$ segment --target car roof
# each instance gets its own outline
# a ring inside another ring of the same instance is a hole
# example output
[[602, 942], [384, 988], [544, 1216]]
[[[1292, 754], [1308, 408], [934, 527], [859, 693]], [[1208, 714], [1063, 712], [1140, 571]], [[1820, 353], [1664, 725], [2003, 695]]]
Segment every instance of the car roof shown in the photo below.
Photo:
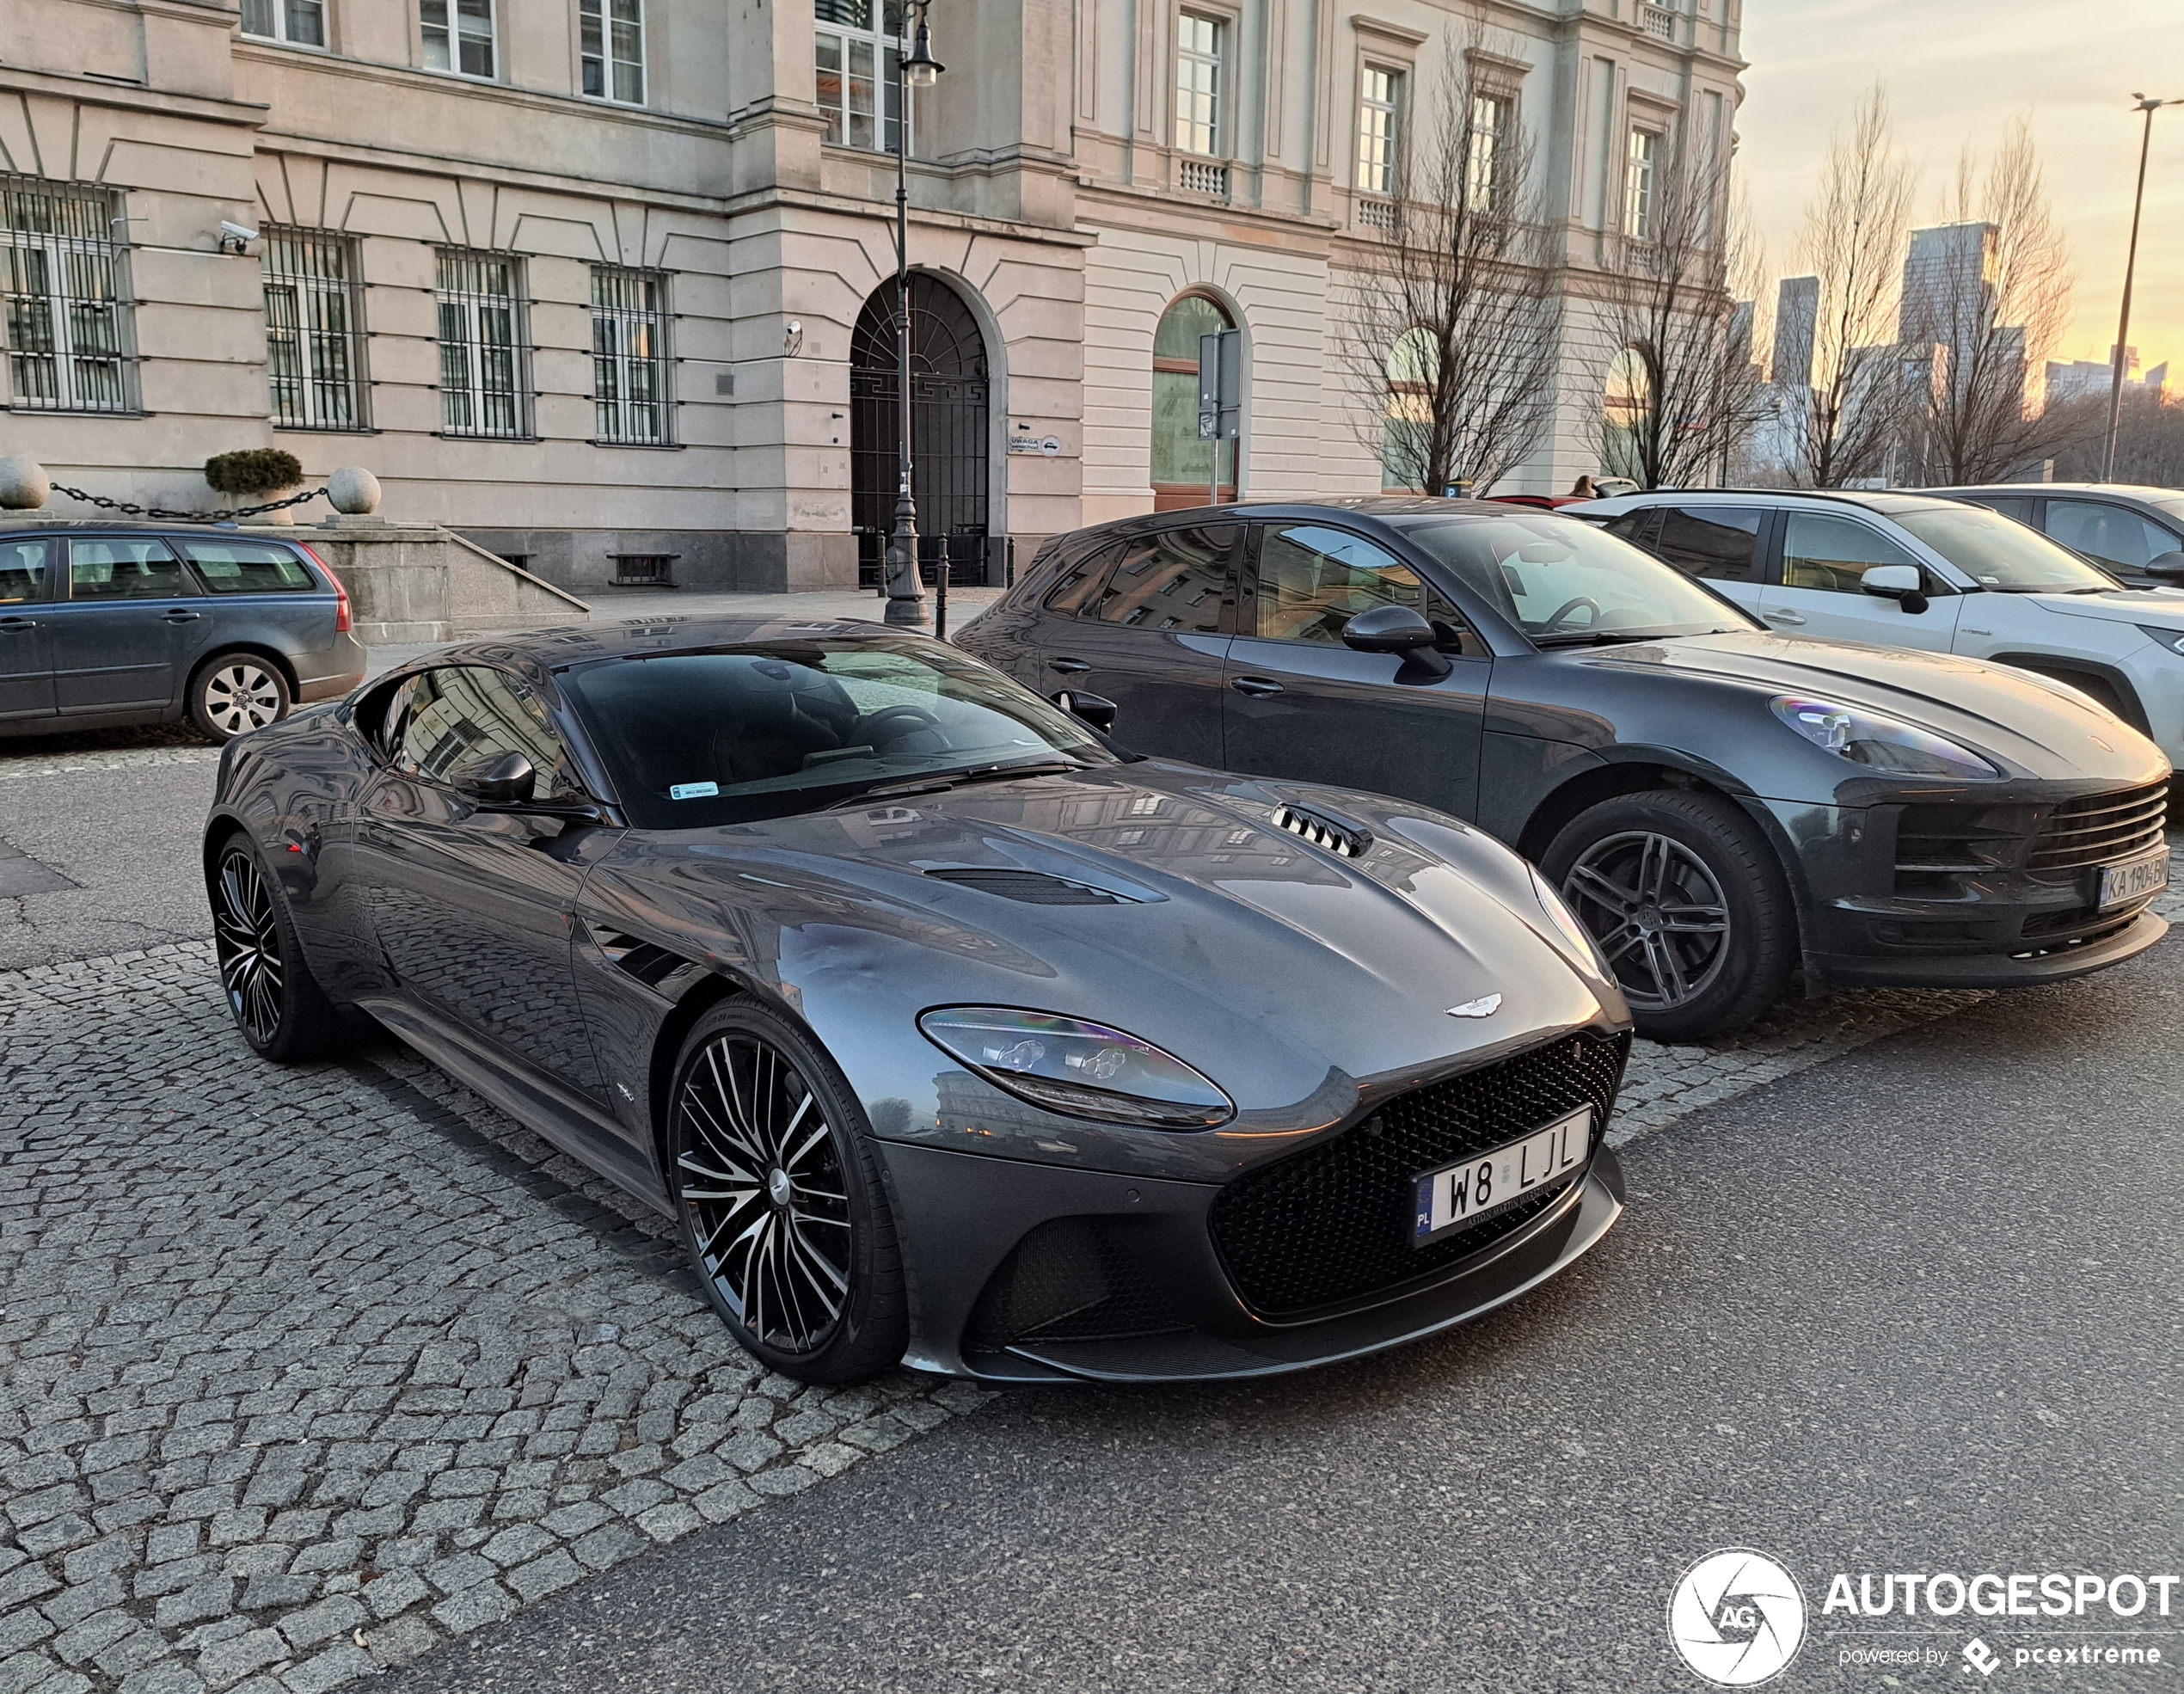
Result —
[[2141, 500], [2175, 498], [2181, 490], [2150, 485], [2128, 485], [2113, 483], [2054, 482], [2042, 482], [1959, 485], [1917, 491], [1942, 494], [1988, 494], [2027, 496], [2058, 494], [2100, 496]]
[[247, 530], [231, 524], [139, 521], [126, 519], [37, 519], [28, 522], [0, 516], [0, 533], [17, 538], [49, 534], [107, 534], [120, 533], [199, 539], [214, 537], [224, 539], [237, 537], [294, 544], [303, 543], [307, 538], [300, 535], [270, 533], [263, 525]]
[[1770, 488], [1718, 488], [1700, 489], [1657, 489], [1613, 496], [1561, 509], [1566, 514], [1577, 515], [1627, 511], [1658, 503], [1743, 504], [1755, 500], [1801, 501], [1850, 506], [1883, 513], [1929, 508], [1942, 502], [1942, 490], [1863, 490]]
[[462, 664], [491, 664], [543, 673], [613, 660], [770, 640], [860, 639], [925, 633], [917, 629], [891, 627], [876, 621], [800, 617], [787, 614], [725, 613], [635, 618], [594, 625], [560, 627], [477, 640], [436, 649], [401, 666], [398, 673]]

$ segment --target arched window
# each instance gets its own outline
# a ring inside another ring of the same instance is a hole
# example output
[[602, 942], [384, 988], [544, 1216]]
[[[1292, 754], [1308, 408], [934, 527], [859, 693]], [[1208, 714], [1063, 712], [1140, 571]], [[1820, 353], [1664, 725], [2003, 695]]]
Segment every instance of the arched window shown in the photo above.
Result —
[[[1170, 510], [1206, 504], [1211, 492], [1216, 444], [1198, 436], [1199, 335], [1236, 327], [1225, 310], [1212, 297], [1193, 292], [1179, 298], [1166, 310], [1156, 328], [1152, 373], [1151, 476], [1156, 510]], [[1236, 498], [1234, 443], [1222, 452], [1222, 500]]]
[[1653, 401], [1653, 380], [1645, 356], [1636, 348], [1626, 347], [1616, 354], [1609, 368], [1605, 394], [1601, 466], [1604, 475], [1631, 479], [1647, 487], [1644, 447]]
[[1387, 385], [1382, 465], [1383, 490], [1426, 493], [1426, 476], [1431, 463], [1432, 422], [1432, 396], [1439, 366], [1439, 349], [1430, 330], [1415, 327], [1396, 340], [1386, 360]]

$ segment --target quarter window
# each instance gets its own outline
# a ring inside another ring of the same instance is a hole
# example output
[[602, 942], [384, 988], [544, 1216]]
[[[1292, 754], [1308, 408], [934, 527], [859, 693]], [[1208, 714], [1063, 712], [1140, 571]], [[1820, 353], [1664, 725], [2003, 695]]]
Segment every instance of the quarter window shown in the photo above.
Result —
[[267, 325], [268, 377], [273, 420], [280, 427], [337, 430], [362, 428], [365, 420], [361, 324], [359, 306], [360, 272], [354, 241], [330, 232], [294, 229], [267, 229], [261, 262]]
[[1195, 633], [1218, 633], [1221, 627], [1229, 559], [1238, 531], [1233, 525], [1219, 525], [1201, 529], [1170, 531], [1126, 543], [1092, 612], [1103, 622], [1145, 629]]
[[1693, 508], [1670, 506], [1662, 512], [1661, 527], [1649, 550], [1691, 577], [1748, 582], [1755, 578], [1758, 539], [1764, 514], [1761, 509], [1710, 506]]
[[126, 316], [125, 253], [114, 236], [125, 225], [117, 195], [21, 176], [0, 175], [0, 294], [3, 294], [10, 398], [16, 408], [62, 411], [117, 413], [132, 410], [130, 326]]
[[1216, 157], [1220, 155], [1222, 137], [1222, 68], [1225, 28], [1220, 21], [1186, 12], [1178, 18], [1175, 127], [1175, 146], [1184, 151]]
[[1359, 105], [1359, 139], [1356, 187], [1366, 193], [1386, 195], [1395, 193], [1404, 78], [1399, 71], [1367, 64], [1362, 73]]
[[437, 303], [443, 430], [450, 435], [519, 438], [529, 434], [529, 397], [524, 335], [523, 260], [509, 255], [440, 249], [437, 260]]
[[169, 598], [193, 593], [178, 558], [164, 543], [150, 538], [78, 539], [71, 543], [71, 598], [81, 601]]
[[497, 41], [494, 0], [420, 0], [424, 62], [426, 68], [488, 79], [497, 77]]
[[583, 93], [629, 104], [642, 104], [645, 98], [642, 0], [580, 0], [580, 52]]
[[1096, 605], [1100, 594], [1121, 549], [1112, 546], [1094, 549], [1065, 568], [1042, 603], [1045, 609], [1062, 617], [1090, 612]]
[[1634, 127], [1629, 132], [1627, 154], [1624, 233], [1637, 241], [1653, 240], [1656, 168], [1659, 138], [1651, 131]]
[[815, 99], [828, 124], [824, 138], [832, 144], [892, 153], [899, 149], [902, 115], [899, 102], [898, 58], [903, 50], [904, 10], [897, 0], [815, 0]]
[[[1919, 562], [1906, 549], [1880, 532], [1854, 520], [1825, 514], [1794, 511], [1788, 515], [1783, 543], [1783, 586], [1862, 594], [1863, 571], [1878, 565], [1910, 565], [1919, 568]], [[1922, 568], [1922, 579], [1930, 581], [1931, 574]]]
[[1255, 629], [1259, 638], [1340, 647], [1343, 625], [1360, 613], [1390, 605], [1413, 607], [1432, 622], [1451, 651], [1461, 642], [1461, 623], [1452, 607], [1425, 585], [1415, 573], [1373, 543], [1347, 532], [1319, 525], [1269, 527], [1262, 533], [1258, 560]]
[[2136, 570], [2161, 555], [2179, 550], [2184, 543], [2170, 532], [2121, 507], [2100, 503], [2050, 498], [2046, 527], [2052, 539], [2100, 563]]
[[666, 272], [610, 267], [593, 267], [592, 279], [595, 427], [599, 442], [667, 445], [671, 439], [666, 341]]
[[241, 31], [245, 36], [316, 48], [325, 46], [325, 0], [241, 0]]
[[525, 684], [506, 673], [481, 666], [451, 666], [424, 672], [402, 684], [388, 711], [385, 740], [397, 770], [435, 782], [446, 782], [462, 765], [514, 752], [525, 754], [537, 772], [532, 799], [578, 788], [562, 742]]

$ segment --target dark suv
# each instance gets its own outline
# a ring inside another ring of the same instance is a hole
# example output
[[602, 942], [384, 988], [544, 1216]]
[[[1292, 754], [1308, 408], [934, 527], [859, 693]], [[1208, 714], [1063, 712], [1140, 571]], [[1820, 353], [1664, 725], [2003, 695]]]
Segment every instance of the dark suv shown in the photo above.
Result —
[[2184, 491], [2120, 484], [2052, 483], [1948, 488], [1923, 491], [1982, 505], [2038, 530], [2134, 587], [2184, 587]]
[[[1477, 823], [1536, 861], [1619, 979], [1642, 1034], [1696, 1040], [1749, 1021], [1801, 969], [1807, 984], [1997, 987], [2069, 977], [2132, 957], [2166, 930], [2151, 904], [2168, 880], [2163, 825], [2169, 764], [2149, 741], [2072, 689], [1974, 660], [1776, 635], [1718, 593], [1614, 537], [1563, 514], [1491, 503], [1384, 498], [1166, 512], [1076, 532], [1048, 545], [1008, 595], [961, 631], [960, 644], [1097, 724], [1120, 707], [1115, 734], [1137, 751], [1199, 764], [1397, 795]], [[1327, 813], [1308, 826], [1362, 852], [1374, 849], [1370, 827]]]
[[340, 582], [304, 543], [218, 528], [45, 523], [0, 529], [0, 738], [170, 721], [187, 714], [206, 733], [223, 740], [284, 717], [294, 704], [343, 696], [363, 678], [366, 654], [351, 631], [351, 605]]

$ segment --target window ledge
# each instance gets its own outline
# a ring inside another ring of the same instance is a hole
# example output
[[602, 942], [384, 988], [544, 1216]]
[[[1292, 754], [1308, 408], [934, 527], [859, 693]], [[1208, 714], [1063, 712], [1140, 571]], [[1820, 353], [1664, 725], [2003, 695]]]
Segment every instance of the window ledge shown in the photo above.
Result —
[[275, 433], [310, 433], [316, 435], [344, 435], [376, 436], [384, 432], [377, 427], [359, 426], [317, 426], [297, 424], [283, 424], [275, 422], [271, 427]]
[[62, 408], [16, 403], [1, 408], [13, 414], [31, 416], [100, 418], [112, 420], [141, 419], [158, 415], [151, 411], [138, 409], [120, 410], [103, 408]]
[[429, 432], [431, 438], [455, 441], [517, 444], [538, 444], [547, 439], [533, 434], [489, 434], [440, 430]]
[[649, 451], [678, 451], [686, 450], [688, 444], [680, 443], [629, 441], [605, 438], [589, 438], [586, 444], [596, 447]]

